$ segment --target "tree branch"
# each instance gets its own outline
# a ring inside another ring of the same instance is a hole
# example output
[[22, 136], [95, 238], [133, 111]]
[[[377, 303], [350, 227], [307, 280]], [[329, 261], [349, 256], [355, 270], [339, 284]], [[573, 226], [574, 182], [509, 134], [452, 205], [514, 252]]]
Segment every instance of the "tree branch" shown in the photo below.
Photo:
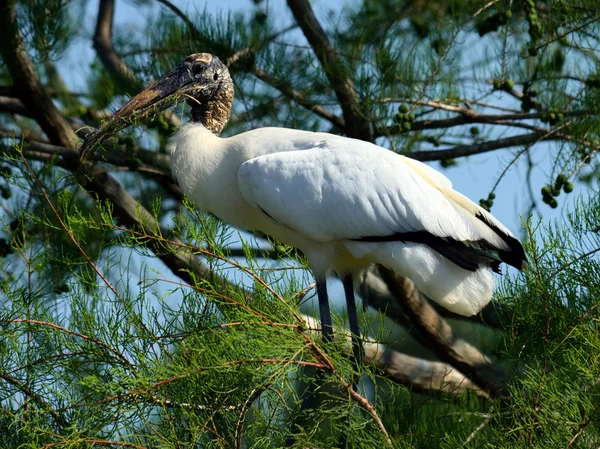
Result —
[[427, 161], [442, 160], [451, 158], [462, 157], [489, 152], [498, 149], [531, 144], [546, 140], [561, 140], [560, 136], [556, 134], [550, 134], [551, 130], [548, 132], [535, 132], [493, 140], [471, 145], [459, 145], [453, 148], [445, 150], [415, 151], [406, 155], [420, 161]]
[[[486, 398], [490, 396], [478, 387], [455, 368], [443, 362], [429, 361], [403, 354], [388, 348], [384, 345], [369, 338], [363, 338], [364, 362], [377, 367], [387, 377], [397, 383], [411, 387], [413, 391], [436, 393], [455, 395], [460, 395], [468, 391], [473, 391], [478, 395]], [[343, 351], [348, 355], [352, 354], [352, 341], [350, 333], [346, 329], [335, 333], [336, 339], [344, 338]], [[305, 315], [301, 315], [311, 332], [316, 333], [320, 328], [320, 322], [316, 318]]]
[[17, 114], [30, 117], [32, 116], [27, 109], [20, 99], [16, 98], [8, 97], [4, 96], [0, 96], [0, 111], [9, 113], [13, 114]]
[[[400, 306], [392, 296], [388, 288], [381, 278], [377, 273], [377, 268], [373, 265], [366, 270], [363, 275], [364, 277], [359, 289], [359, 291], [365, 307], [369, 306], [374, 308], [399, 324], [408, 328], [412, 325]], [[479, 324], [502, 330], [504, 329], [503, 322], [503, 317], [508, 316], [512, 313], [510, 309], [502, 305], [495, 302], [490, 302], [479, 314], [469, 317], [453, 313], [434, 302], [426, 298], [429, 303], [441, 317]]]
[[250, 72], [263, 82], [278, 90], [287, 97], [295, 101], [303, 107], [328, 121], [333, 125], [341, 130], [345, 130], [345, 121], [340, 118], [322, 106], [312, 101], [283, 81], [276, 78], [259, 67], [253, 66], [250, 70]]
[[327, 36], [316, 18], [308, 0], [286, 0], [293, 15], [320, 62], [336, 94], [342, 110], [345, 124], [345, 133], [350, 137], [357, 138], [368, 141], [374, 141], [374, 134], [370, 123], [365, 119], [360, 107], [360, 101], [354, 87], [351, 77], [331, 45]]
[[120, 58], [114, 50], [112, 42], [112, 28], [114, 12], [114, 0], [100, 0], [95, 32], [93, 39], [93, 46], [102, 64], [115, 78], [118, 82], [122, 82], [129, 88], [137, 91], [142, 87], [134, 73], [131, 70]]
[[488, 391], [494, 396], [500, 396], [505, 393], [504, 373], [500, 367], [491, 363], [480, 351], [465, 341], [457, 337], [449, 326], [416, 288], [413, 282], [396, 274], [392, 271], [382, 266], [378, 266], [379, 273], [387, 285], [392, 296], [399, 304], [411, 323], [410, 330], [420, 341], [433, 351], [443, 361], [448, 363], [463, 373], [472, 377], [475, 384]]
[[0, 5], [0, 52], [16, 87], [19, 91], [21, 101], [34, 117], [51, 142], [65, 146], [73, 146], [76, 140], [76, 136], [68, 122], [57, 109], [50, 98], [46, 93], [29, 58], [18, 27], [14, 0], [7, 0]]
[[[479, 114], [475, 111], [470, 109], [464, 109], [463, 115], [446, 119], [414, 121], [411, 125], [411, 131], [415, 131], [437, 129], [442, 129], [476, 123], [485, 124], [490, 124], [506, 126], [517, 126], [511, 122], [517, 120], [532, 119], [541, 118], [545, 113], [524, 113], [502, 114]], [[378, 131], [377, 137], [388, 136], [399, 134], [403, 132], [400, 125], [393, 125]], [[564, 113], [564, 115], [574, 117], [588, 115], [592, 113], [591, 111], [572, 111]]]
[[44, 409], [48, 411], [57, 424], [64, 428], [70, 427], [70, 423], [65, 418], [65, 417], [53, 409], [51, 405], [39, 395], [30, 389], [26, 384], [7, 374], [0, 373], [0, 379], [4, 380], [18, 389], [22, 393]]
[[[99, 9], [93, 42], [93, 46], [101, 62], [105, 68], [115, 79], [117, 83], [122, 83], [126, 88], [136, 92], [142, 89], [142, 86], [135, 74], [119, 56], [114, 49], [112, 38], [112, 30], [114, 11], [114, 0], [100, 0]], [[169, 111], [164, 111], [164, 116], [172, 125], [179, 127], [181, 123], [178, 116]]]

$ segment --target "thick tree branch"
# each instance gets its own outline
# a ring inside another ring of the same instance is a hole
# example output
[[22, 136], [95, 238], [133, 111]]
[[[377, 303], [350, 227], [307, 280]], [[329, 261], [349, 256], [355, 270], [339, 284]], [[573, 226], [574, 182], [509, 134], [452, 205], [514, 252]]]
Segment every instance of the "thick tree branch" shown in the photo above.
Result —
[[[456, 369], [446, 363], [426, 360], [406, 355], [388, 348], [384, 345], [369, 338], [364, 338], [363, 342], [364, 356], [364, 363], [376, 366], [387, 377], [397, 383], [411, 387], [413, 391], [448, 394], [453, 395], [460, 395], [468, 391], [474, 391], [478, 396], [489, 397], [487, 393], [483, 391]], [[352, 352], [352, 345], [351, 334], [346, 330], [335, 333], [336, 339], [344, 338], [344, 350], [349, 356]], [[320, 322], [315, 318], [303, 315], [302, 316], [313, 333], [320, 328]]]
[[505, 393], [505, 383], [503, 370], [497, 365], [492, 364], [479, 350], [455, 335], [451, 328], [435, 310], [410, 280], [397, 275], [392, 271], [382, 266], [378, 266], [379, 273], [387, 285], [392, 296], [396, 300], [411, 323], [410, 331], [424, 344], [433, 351], [440, 359], [456, 368], [461, 372], [472, 377], [475, 384], [488, 391], [495, 396], [500, 396]]
[[20, 99], [11, 97], [4, 96], [0, 96], [0, 112], [5, 112], [13, 114], [17, 114], [30, 117], [32, 116], [27, 109]]
[[556, 134], [550, 134], [551, 130], [548, 132], [535, 132], [488, 141], [477, 144], [467, 145], [459, 145], [453, 148], [445, 150], [415, 151], [406, 155], [420, 161], [430, 161], [461, 157], [484, 153], [503, 148], [534, 144], [540, 141], [549, 140], [561, 140], [560, 136]]
[[76, 141], [76, 137], [70, 125], [54, 105], [50, 97], [46, 93], [34, 68], [29, 58], [18, 28], [14, 0], [8, 0], [0, 4], [0, 50], [3, 59], [6, 64], [15, 86], [19, 91], [21, 101], [32, 114], [50, 141], [63, 146], [73, 146]]
[[[377, 270], [376, 266], [372, 266], [363, 273], [364, 277], [359, 290], [363, 303], [365, 307], [370, 306], [382, 313], [402, 326], [409, 327], [411, 323], [396, 300], [391, 295], [388, 288], [381, 278], [376, 274]], [[428, 302], [436, 311], [440, 315], [445, 318], [469, 322], [483, 325], [498, 329], [504, 329], [503, 322], [508, 322], [502, 318], [510, 316], [512, 312], [507, 307], [491, 301], [479, 314], [469, 317], [453, 313], [427, 298]]]
[[131, 70], [120, 58], [114, 50], [112, 42], [112, 30], [115, 0], [100, 0], [99, 9], [93, 42], [93, 46], [96, 51], [99, 58], [105, 68], [114, 76], [117, 81], [122, 83], [129, 88], [137, 91], [142, 87], [134, 73]]
[[360, 107], [360, 101], [356, 92], [350, 75], [342, 63], [317, 19], [308, 0], [286, 0], [293, 15], [320, 62], [336, 94], [342, 110], [345, 124], [345, 133], [350, 137], [357, 138], [368, 141], [374, 141], [374, 134], [369, 121], [365, 119], [364, 114]]

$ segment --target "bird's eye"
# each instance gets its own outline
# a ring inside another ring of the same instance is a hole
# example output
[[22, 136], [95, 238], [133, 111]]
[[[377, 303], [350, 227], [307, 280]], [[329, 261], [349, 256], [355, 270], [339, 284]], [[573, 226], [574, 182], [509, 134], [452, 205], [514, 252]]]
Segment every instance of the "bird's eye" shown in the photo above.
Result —
[[204, 71], [204, 67], [201, 65], [194, 65], [191, 70], [194, 76], [195, 74], [196, 76], [200, 74]]
[[216, 81], [218, 80], [219, 76], [216, 72], [213, 76], [213, 80]]

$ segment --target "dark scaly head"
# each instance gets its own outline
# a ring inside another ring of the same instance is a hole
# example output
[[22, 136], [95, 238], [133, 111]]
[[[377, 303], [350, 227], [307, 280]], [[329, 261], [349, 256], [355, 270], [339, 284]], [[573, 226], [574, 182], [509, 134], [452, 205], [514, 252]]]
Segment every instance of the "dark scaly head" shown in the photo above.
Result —
[[225, 126], [230, 116], [234, 93], [234, 86], [227, 67], [215, 56], [208, 53], [198, 53], [189, 56], [174, 69], [147, 87], [134, 97], [100, 126], [87, 136], [80, 153], [81, 160], [85, 161], [93, 151], [109, 134], [113, 134], [135, 123], [153, 116], [183, 100], [187, 101], [191, 108], [191, 115], [192, 121], [200, 123], [215, 134], [219, 134]]

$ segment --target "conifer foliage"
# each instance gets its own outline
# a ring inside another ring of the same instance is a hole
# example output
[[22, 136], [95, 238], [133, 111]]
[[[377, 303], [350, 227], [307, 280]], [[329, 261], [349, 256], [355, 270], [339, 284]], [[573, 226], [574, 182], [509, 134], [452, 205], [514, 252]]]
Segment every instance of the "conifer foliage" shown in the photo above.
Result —
[[[110, 447], [141, 448], [360, 447], [431, 448], [483, 447], [600, 448], [600, 196], [598, 190], [600, 167], [600, 11], [595, 0], [434, 0], [357, 0], [333, 7], [326, 2], [254, 0], [243, 10], [212, 14], [169, 0], [44, 0], [6, 0], [0, 3], [0, 438], [0, 448]], [[226, 136], [267, 125], [328, 132], [371, 141], [421, 161], [436, 161], [436, 168], [453, 170], [484, 153], [501, 152], [506, 155], [494, 185], [482, 185], [480, 205], [488, 210], [517, 187], [527, 203], [522, 230], [529, 261], [524, 272], [503, 276], [493, 302], [478, 316], [464, 320], [436, 307], [394, 274], [375, 266], [363, 275], [360, 291], [365, 308], [360, 323], [366, 335], [362, 367], [351, 363], [351, 344], [341, 312], [335, 319], [336, 339], [323, 345], [309, 300], [314, 294], [313, 280], [300, 253], [264, 235], [250, 235], [231, 228], [188, 204], [171, 176], [165, 148], [168, 138], [187, 118], [184, 104], [111, 137], [90, 161], [80, 164], [78, 149], [87, 134], [148, 83], [169, 70], [191, 53], [212, 52], [228, 65], [235, 83], [236, 99]], [[95, 52], [91, 66], [81, 67], [79, 87], [66, 80], [67, 59], [83, 47]], [[134, 29], [114, 16], [121, 4], [135, 5], [141, 17]], [[577, 188], [579, 196], [556, 222], [542, 218]], [[501, 183], [512, 172], [520, 186]], [[302, 407], [307, 391], [314, 393], [310, 407]], [[546, 175], [541, 183], [531, 173], [542, 168]]]

